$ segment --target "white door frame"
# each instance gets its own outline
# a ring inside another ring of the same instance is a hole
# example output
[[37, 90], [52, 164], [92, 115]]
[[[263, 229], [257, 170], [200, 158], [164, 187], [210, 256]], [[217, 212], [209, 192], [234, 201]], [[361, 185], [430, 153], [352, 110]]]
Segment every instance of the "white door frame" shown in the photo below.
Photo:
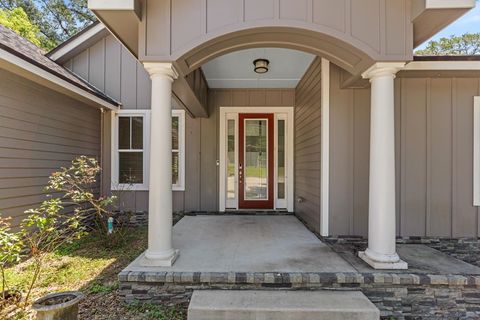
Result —
[[[220, 128], [219, 133], [220, 137], [219, 158], [219, 211], [224, 212], [226, 209], [226, 189], [227, 149], [227, 128], [226, 124], [228, 119], [235, 119], [235, 130], [238, 136], [238, 113], [274, 113], [274, 141], [275, 145], [274, 150], [274, 209], [277, 209], [277, 182], [276, 184], [277, 174], [277, 120], [284, 119], [287, 121], [286, 134], [286, 198], [287, 203], [286, 208], [290, 213], [294, 211], [294, 107], [255, 107], [249, 106], [247, 107], [220, 107]], [[238, 159], [236, 159], [235, 168], [235, 183], [237, 195], [235, 208], [238, 209]], [[238, 137], [235, 142], [236, 153], [238, 156]]]

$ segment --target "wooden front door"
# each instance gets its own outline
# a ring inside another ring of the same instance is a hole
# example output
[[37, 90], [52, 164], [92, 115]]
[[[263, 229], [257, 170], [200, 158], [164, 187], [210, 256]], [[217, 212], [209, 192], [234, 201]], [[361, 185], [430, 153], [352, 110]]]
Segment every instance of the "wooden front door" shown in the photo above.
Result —
[[239, 165], [238, 169], [239, 199], [239, 209], [273, 209], [274, 199], [274, 114], [239, 114]]

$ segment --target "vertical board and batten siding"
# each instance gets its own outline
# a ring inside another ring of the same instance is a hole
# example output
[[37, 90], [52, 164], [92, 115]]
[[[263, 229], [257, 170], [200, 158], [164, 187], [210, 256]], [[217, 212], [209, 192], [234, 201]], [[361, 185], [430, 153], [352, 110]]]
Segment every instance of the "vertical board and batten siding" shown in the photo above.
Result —
[[99, 158], [101, 145], [101, 134], [100, 130], [101, 114], [99, 110], [4, 70], [0, 70], [0, 77], [0, 149], [0, 215], [12, 217], [12, 224], [15, 228], [24, 216], [24, 211], [38, 206], [45, 198], [44, 188], [48, 180], [49, 175], [63, 166], [69, 166], [71, 160], [80, 155], [84, 155]]
[[[112, 35], [108, 35], [64, 64], [64, 66], [112, 98], [122, 103], [122, 109], [150, 109], [151, 89], [151, 82], [148, 74], [140, 62], [122, 45]], [[125, 209], [139, 211], [148, 211], [148, 191], [123, 191], [116, 193], [119, 198], [120, 206]], [[106, 113], [103, 125], [105, 134], [104, 142], [105, 150], [103, 155], [104, 181], [102, 189], [106, 193], [110, 193], [111, 141], [111, 132], [110, 113]]]
[[[218, 169], [217, 165], [219, 136], [218, 137], [219, 123], [218, 115], [220, 106], [294, 106], [294, 89], [285, 89], [217, 90], [213, 89], [209, 94], [208, 100], [209, 118], [191, 118], [187, 113], [185, 119], [185, 191], [173, 191], [173, 203], [174, 211], [218, 211]], [[122, 109], [150, 109], [151, 85], [148, 75], [141, 64], [112, 36], [108, 36], [67, 62], [65, 66], [104, 92], [122, 103]], [[148, 211], [148, 191], [123, 191], [117, 193], [122, 207], [127, 210], [140, 211]], [[104, 128], [105, 136], [104, 141], [105, 151], [103, 164], [104, 170], [104, 181], [103, 188], [104, 192], [110, 192], [111, 134], [110, 116], [105, 115]]]
[[[410, 76], [405, 72], [399, 74], [395, 82], [395, 111], [397, 222], [397, 235], [405, 236], [476, 237], [480, 232], [478, 213], [478, 208], [473, 206], [473, 97], [480, 94], [480, 80], [475, 78], [435, 77]], [[330, 108], [330, 234], [335, 235], [368, 235], [368, 184], [369, 162], [370, 89], [340, 89], [339, 68], [332, 66], [331, 77]]]
[[370, 96], [370, 89], [340, 89], [340, 68], [331, 64], [330, 85], [330, 183], [330, 211], [329, 216], [330, 224], [329, 228], [332, 235], [366, 235], [368, 226], [368, 188], [369, 154]]
[[[254, 27], [277, 26], [314, 31], [339, 39], [343, 42], [344, 47], [340, 49], [337, 56], [347, 57], [345, 44], [351, 44], [369, 54], [375, 60], [402, 60], [411, 58], [413, 47], [413, 25], [411, 21], [410, 1], [406, 0], [265, 0], [211, 0], [207, 1], [189, 0], [147, 0], [144, 4], [144, 15], [140, 32], [140, 59], [147, 61], [170, 57], [175, 60], [193, 48], [217, 37]], [[354, 55], [353, 51], [347, 54]]]
[[295, 199], [301, 199], [303, 200], [295, 203], [295, 213], [311, 227], [318, 232], [320, 231], [321, 195], [321, 58], [316, 58], [311, 65], [297, 86], [295, 92], [295, 107], [294, 111], [295, 117], [295, 164], [294, 168], [295, 176]]
[[400, 180], [401, 184], [399, 209], [400, 235], [440, 236], [451, 237], [474, 237], [479, 235], [478, 207], [473, 206], [473, 97], [479, 94], [479, 79], [458, 77], [410, 78], [406, 72], [396, 80], [400, 89], [400, 101], [396, 106], [399, 110], [401, 127], [400, 136]]

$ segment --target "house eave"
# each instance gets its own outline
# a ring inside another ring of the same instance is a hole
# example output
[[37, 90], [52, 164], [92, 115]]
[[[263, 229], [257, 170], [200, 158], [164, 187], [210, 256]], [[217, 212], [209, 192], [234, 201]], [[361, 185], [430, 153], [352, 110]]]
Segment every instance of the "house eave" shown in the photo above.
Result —
[[89, 92], [72, 82], [22, 58], [14, 54], [3, 49], [0, 49], [0, 68], [4, 69], [18, 75], [56, 91], [64, 94], [94, 107], [101, 108], [105, 108], [111, 110], [118, 110], [120, 104], [108, 98]]
[[88, 7], [95, 15], [118, 40], [136, 57], [138, 57], [139, 49], [139, 26], [142, 19], [142, 9], [143, 5], [140, 0], [88, 0]]
[[89, 27], [66, 41], [45, 55], [57, 63], [62, 64], [71, 58], [87, 48], [100, 39], [108, 34], [107, 28], [101, 23], [97, 23]]
[[411, 15], [411, 20], [413, 24], [414, 32], [414, 47], [418, 46], [469, 11], [470, 10], [475, 7], [475, 0], [415, 0], [412, 2]]

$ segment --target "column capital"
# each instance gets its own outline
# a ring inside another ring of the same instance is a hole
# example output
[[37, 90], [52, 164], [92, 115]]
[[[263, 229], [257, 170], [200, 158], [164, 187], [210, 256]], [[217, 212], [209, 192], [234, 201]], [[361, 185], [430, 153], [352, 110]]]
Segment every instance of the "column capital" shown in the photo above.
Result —
[[179, 75], [172, 63], [154, 62], [145, 62], [143, 63], [144, 67], [149, 74], [151, 79], [158, 76], [164, 76], [169, 77], [172, 81], [178, 78]]
[[406, 63], [404, 62], [378, 62], [374, 64], [364, 72], [362, 74], [362, 78], [366, 79], [370, 79], [370, 80], [377, 77], [386, 76], [390, 76], [395, 77], [395, 74], [399, 71], [405, 67]]

